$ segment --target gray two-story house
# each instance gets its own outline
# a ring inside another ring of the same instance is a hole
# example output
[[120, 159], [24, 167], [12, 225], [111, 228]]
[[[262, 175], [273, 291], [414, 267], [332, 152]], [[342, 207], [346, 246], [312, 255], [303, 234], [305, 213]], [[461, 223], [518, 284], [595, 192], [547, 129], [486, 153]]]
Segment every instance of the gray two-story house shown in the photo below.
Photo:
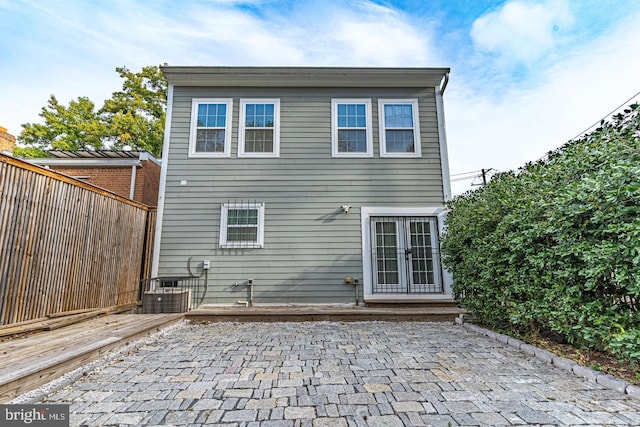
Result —
[[441, 267], [438, 238], [450, 189], [442, 96], [448, 80], [449, 68], [213, 67], [182, 67], [166, 66], [161, 68], [169, 83], [169, 89], [153, 270], [154, 276], [184, 276], [190, 264], [197, 275], [208, 266], [208, 284], [204, 303], [234, 304], [240, 298], [236, 284], [252, 280], [254, 304], [313, 303], [352, 303], [356, 279], [365, 302], [452, 300], [449, 275]]

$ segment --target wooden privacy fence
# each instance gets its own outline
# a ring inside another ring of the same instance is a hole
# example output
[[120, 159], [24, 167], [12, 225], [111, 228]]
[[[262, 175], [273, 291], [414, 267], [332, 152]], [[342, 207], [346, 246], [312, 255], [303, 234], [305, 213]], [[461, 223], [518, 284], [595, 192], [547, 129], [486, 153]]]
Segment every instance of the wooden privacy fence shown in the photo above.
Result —
[[39, 318], [56, 313], [92, 308], [103, 308], [136, 304], [138, 297], [140, 278], [149, 277], [155, 220], [155, 210], [82, 182], [11, 157], [0, 155], [0, 326]]

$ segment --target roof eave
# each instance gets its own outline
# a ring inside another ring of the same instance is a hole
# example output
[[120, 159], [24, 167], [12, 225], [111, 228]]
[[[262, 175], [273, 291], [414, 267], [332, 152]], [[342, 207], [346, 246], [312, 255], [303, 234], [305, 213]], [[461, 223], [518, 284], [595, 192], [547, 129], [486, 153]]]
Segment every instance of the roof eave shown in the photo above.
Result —
[[168, 81], [175, 86], [255, 87], [421, 87], [439, 87], [442, 80], [450, 70], [449, 68], [356, 68], [334, 67], [241, 67], [163, 66], [161, 68]]

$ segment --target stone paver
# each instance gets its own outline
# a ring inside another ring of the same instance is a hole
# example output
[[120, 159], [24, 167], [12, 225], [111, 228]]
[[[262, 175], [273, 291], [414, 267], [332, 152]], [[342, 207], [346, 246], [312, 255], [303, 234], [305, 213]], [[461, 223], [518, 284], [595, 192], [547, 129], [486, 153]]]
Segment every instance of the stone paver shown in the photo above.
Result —
[[510, 425], [640, 425], [640, 401], [542, 361], [509, 345], [452, 324], [411, 322], [356, 322], [352, 323], [304, 322], [300, 323], [231, 323], [185, 324], [159, 336], [155, 342], [147, 342], [82, 377], [74, 383], [48, 396], [43, 402], [71, 404], [71, 425], [182, 425], [293, 426]]

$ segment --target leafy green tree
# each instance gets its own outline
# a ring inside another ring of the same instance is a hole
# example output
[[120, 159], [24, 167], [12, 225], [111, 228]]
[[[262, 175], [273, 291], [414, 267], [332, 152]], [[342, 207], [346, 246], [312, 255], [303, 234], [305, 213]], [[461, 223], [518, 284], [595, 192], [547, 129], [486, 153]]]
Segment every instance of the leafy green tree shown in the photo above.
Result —
[[14, 157], [23, 158], [37, 158], [50, 157], [48, 153], [44, 149], [37, 147], [32, 146], [22, 147], [16, 145], [13, 149], [13, 153], [12, 153]]
[[108, 136], [114, 148], [121, 148], [126, 145], [160, 156], [162, 149], [164, 130], [167, 93], [167, 82], [159, 68], [155, 66], [146, 66], [138, 73], [134, 73], [125, 67], [115, 68], [124, 81], [122, 90], [112, 94], [112, 98], [105, 102], [99, 113], [108, 127]]
[[80, 97], [70, 102], [68, 107], [61, 105], [53, 94], [48, 101], [47, 106], [43, 107], [40, 115], [44, 120], [44, 124], [22, 124], [23, 130], [18, 138], [19, 142], [33, 148], [38, 148], [42, 150], [50, 149], [67, 150], [84, 150], [88, 149], [99, 150], [104, 148], [103, 142], [107, 134], [107, 127], [95, 110], [95, 104], [86, 97]]
[[14, 155], [25, 157], [38, 157], [46, 155], [46, 151], [51, 149], [66, 150], [86, 150], [119, 149], [128, 146], [134, 149], [147, 151], [157, 156], [161, 156], [167, 93], [167, 83], [158, 66], [148, 66], [135, 73], [123, 66], [115, 69], [124, 81], [121, 91], [114, 92], [111, 98], [105, 101], [103, 106], [98, 110], [93, 102], [86, 97], [79, 97], [69, 103], [68, 107], [60, 104], [53, 94], [40, 114], [45, 123], [27, 123], [22, 125], [23, 130], [18, 137], [18, 143], [26, 147], [17, 146], [14, 150]]

